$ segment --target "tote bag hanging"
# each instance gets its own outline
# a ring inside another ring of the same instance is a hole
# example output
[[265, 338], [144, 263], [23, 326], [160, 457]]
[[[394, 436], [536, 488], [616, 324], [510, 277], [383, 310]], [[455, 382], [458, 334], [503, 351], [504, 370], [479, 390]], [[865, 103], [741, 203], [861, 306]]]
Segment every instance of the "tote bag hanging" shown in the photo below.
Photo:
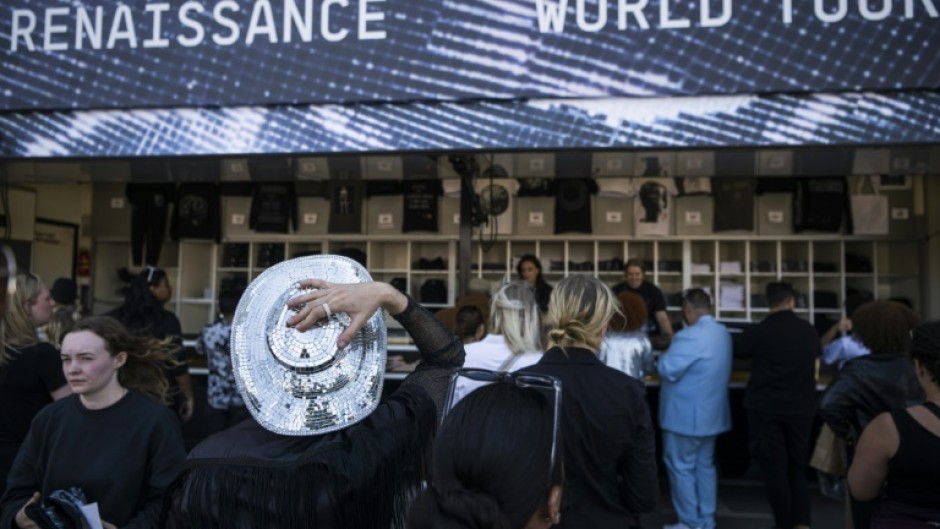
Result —
[[860, 235], [887, 235], [889, 231], [889, 207], [888, 196], [879, 194], [873, 180], [878, 176], [858, 176], [854, 187], [854, 191], [850, 197], [850, 202], [854, 233]]

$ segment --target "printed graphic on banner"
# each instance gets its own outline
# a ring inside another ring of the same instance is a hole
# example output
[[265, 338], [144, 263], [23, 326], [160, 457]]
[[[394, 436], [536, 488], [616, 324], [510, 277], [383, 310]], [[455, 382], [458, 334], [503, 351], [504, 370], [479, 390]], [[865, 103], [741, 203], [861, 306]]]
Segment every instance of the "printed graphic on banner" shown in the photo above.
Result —
[[83, 0], [6, 0], [0, 8], [0, 111], [337, 103], [437, 100], [598, 97], [883, 90], [940, 88], [940, 41], [938, 0], [686, 0], [501, 0], [192, 0], [184, 2]]
[[[674, 98], [667, 100], [557, 100], [455, 103], [449, 104], [370, 105], [215, 109], [159, 109], [134, 111], [87, 111], [15, 114], [0, 114], [0, 157], [102, 157], [278, 154], [304, 152], [395, 152], [408, 151], [644, 148], [642, 149], [803, 145], [841, 145], [940, 144], [940, 92], [897, 92], [873, 94], [824, 94]], [[600, 178], [598, 184], [625, 183], [601, 192], [607, 196], [635, 196], [630, 179]], [[358, 206], [334, 193], [333, 209], [346, 205], [351, 218], [358, 219]], [[716, 122], [735, 123], [735, 135], [714, 126]], [[818, 114], [818, 122], [806, 118]]]

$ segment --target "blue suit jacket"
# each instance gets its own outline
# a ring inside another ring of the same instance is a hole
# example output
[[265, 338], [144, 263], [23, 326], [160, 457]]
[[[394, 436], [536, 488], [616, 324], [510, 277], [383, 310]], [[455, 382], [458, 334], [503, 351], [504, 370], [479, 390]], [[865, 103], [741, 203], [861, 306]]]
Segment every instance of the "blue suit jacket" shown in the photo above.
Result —
[[731, 429], [730, 410], [728, 392], [732, 366], [732, 346], [730, 334], [723, 325], [715, 321], [711, 315], [701, 317], [695, 324], [684, 329], [676, 334], [667, 352], [659, 359], [658, 370], [662, 380], [659, 414], [660, 427], [664, 430], [683, 435], [694, 436], [705, 436], [716, 435]]

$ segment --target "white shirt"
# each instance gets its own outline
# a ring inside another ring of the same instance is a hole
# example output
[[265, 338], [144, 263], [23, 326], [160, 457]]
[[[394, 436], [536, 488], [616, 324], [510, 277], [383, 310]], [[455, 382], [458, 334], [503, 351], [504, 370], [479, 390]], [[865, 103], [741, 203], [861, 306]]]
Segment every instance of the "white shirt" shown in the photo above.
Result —
[[[542, 358], [542, 352], [528, 352], [513, 356], [502, 335], [487, 334], [481, 341], [468, 344], [464, 346], [466, 354], [463, 368], [473, 368], [497, 371], [506, 371], [513, 372], [537, 363]], [[455, 391], [454, 404], [475, 389], [485, 384], [459, 377]]]

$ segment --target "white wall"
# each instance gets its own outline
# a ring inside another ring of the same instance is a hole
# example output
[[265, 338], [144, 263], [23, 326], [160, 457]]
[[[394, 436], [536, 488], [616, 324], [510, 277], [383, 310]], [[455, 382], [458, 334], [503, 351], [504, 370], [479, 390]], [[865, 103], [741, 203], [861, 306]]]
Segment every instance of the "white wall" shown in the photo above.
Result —
[[7, 187], [9, 212], [5, 211], [4, 205], [0, 201], [0, 215], [9, 216], [11, 231], [7, 234], [4, 229], [0, 227], [0, 238], [8, 237], [13, 240], [26, 241], [32, 241], [35, 228], [35, 215], [37, 199], [37, 193], [29, 187], [16, 185]]
[[90, 215], [91, 209], [91, 183], [80, 183], [48, 184], [34, 184], [30, 186], [37, 191], [36, 217], [46, 219], [76, 224], [81, 226], [84, 215]]

